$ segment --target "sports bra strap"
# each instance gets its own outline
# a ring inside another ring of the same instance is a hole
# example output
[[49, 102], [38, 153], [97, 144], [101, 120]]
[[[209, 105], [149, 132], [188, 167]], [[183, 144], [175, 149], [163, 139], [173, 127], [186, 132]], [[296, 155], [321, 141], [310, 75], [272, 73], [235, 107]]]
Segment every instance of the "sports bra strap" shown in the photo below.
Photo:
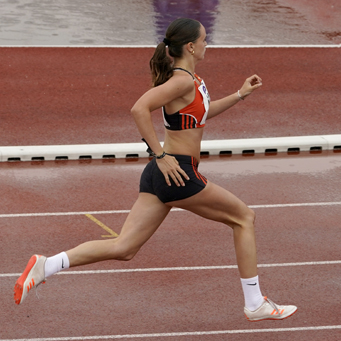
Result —
[[191, 75], [194, 80], [195, 80], [195, 78], [188, 70], [178, 67], [179, 68], [174, 68], [173, 71], [176, 70], [181, 70], [186, 72]]

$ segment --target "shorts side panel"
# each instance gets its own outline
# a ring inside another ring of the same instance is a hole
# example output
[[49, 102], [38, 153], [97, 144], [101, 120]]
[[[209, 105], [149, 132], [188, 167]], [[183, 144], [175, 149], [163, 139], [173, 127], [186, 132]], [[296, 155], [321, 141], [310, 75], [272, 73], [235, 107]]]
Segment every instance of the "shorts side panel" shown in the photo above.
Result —
[[152, 194], [156, 195], [153, 189], [152, 180], [153, 168], [154, 170], [156, 163], [154, 162], [153, 164], [154, 159], [147, 164], [142, 173], [140, 179], [140, 187], [139, 192], [143, 192]]
[[196, 159], [189, 156], [174, 155], [179, 162], [180, 167], [184, 170], [191, 180], [184, 179], [185, 186], [177, 186], [171, 178], [171, 186], [168, 186], [162, 173], [159, 169], [154, 158], [148, 165], [147, 165], [141, 176], [140, 191], [150, 193], [156, 195], [164, 203], [180, 200], [190, 197], [204, 189], [207, 183], [207, 179], [198, 172]]

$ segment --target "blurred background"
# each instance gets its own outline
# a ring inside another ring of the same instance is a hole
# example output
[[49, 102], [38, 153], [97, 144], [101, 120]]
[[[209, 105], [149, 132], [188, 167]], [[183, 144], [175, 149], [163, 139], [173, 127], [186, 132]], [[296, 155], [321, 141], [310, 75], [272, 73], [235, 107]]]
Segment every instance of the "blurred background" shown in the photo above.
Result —
[[162, 40], [165, 31], [170, 22], [179, 17], [189, 17], [199, 20], [206, 27], [209, 44], [222, 45], [249, 44], [253, 45], [274, 44], [341, 44], [341, 2], [337, 0], [175, 0], [72, 0], [1, 0], [0, 5], [0, 46], [23, 45], [153, 45]]

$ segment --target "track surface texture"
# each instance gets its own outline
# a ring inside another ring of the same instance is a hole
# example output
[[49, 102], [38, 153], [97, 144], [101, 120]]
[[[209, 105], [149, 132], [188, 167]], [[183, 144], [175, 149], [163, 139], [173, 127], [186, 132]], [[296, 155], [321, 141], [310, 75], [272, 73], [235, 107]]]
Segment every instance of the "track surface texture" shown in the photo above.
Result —
[[[335, 151], [267, 154], [201, 157], [200, 172], [210, 180], [234, 193], [256, 212], [256, 231], [261, 292], [278, 304], [297, 304], [298, 310], [294, 316], [283, 321], [248, 322], [243, 315], [243, 297], [234, 252], [231, 229], [180, 210], [173, 210], [152, 238], [130, 263], [109, 261], [71, 269], [49, 278], [19, 306], [14, 304], [12, 288], [33, 253], [51, 256], [88, 240], [110, 238], [118, 233], [137, 196], [140, 175], [149, 159], [114, 159], [67, 161], [0, 162], [0, 261], [0, 341], [30, 340], [49, 341], [118, 339], [199, 341], [242, 340], [341, 340], [340, 289], [341, 153]], [[213, 99], [237, 91], [247, 77], [256, 72], [263, 80], [263, 87], [220, 117], [207, 121], [204, 140], [340, 134], [340, 69], [340, 3], [332, 0], [206, 1], [107, 1], [51, 1], [7, 0], [0, 3], [0, 119], [0, 146], [57, 145], [140, 142], [140, 137], [130, 114], [130, 109], [139, 96], [150, 87], [148, 64], [155, 44], [162, 40], [165, 26], [176, 17], [185, 15], [201, 20], [207, 28], [209, 45], [205, 58], [196, 71], [205, 81]], [[163, 140], [163, 130], [160, 112], [154, 114], [158, 136]]]

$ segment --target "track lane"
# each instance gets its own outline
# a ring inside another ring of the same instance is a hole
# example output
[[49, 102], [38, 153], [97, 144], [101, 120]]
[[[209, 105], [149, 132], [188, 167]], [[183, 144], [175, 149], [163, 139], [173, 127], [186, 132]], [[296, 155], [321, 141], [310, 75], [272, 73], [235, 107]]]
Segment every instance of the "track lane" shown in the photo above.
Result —
[[[242, 312], [243, 302], [233, 248], [231, 231], [220, 224], [210, 222], [184, 211], [172, 211], [157, 232], [132, 261], [126, 263], [109, 261], [81, 267], [74, 271], [89, 271], [82, 274], [65, 274], [52, 277], [38, 290], [39, 300], [32, 293], [21, 307], [14, 305], [11, 292], [15, 277], [0, 277], [0, 294], [4, 299], [2, 321], [8, 327], [2, 331], [0, 338], [82, 338], [102, 339], [108, 335], [123, 338], [141, 337], [147, 339], [157, 332], [156, 339], [168, 338], [167, 333], [188, 333], [183, 335], [173, 334], [177, 338], [186, 340], [199, 339], [205, 335], [205, 340], [218, 340], [237, 330], [233, 337], [237, 340], [245, 338], [244, 329], [260, 340], [264, 335], [254, 329], [274, 330], [262, 332], [280, 339], [290, 336], [293, 340], [312, 335], [331, 338], [339, 334], [337, 314], [333, 313], [339, 304], [338, 298], [329, 294], [336, 291], [340, 272], [339, 256], [340, 219], [338, 177], [341, 164], [340, 153], [330, 153], [245, 157], [245, 156], [201, 158], [200, 171], [210, 179], [234, 192], [256, 210], [257, 217], [256, 226], [259, 264], [263, 265], [288, 263], [321, 262], [315, 265], [259, 267], [262, 291], [276, 302], [292, 302], [300, 307], [295, 317], [281, 322], [281, 327], [271, 320], [255, 325], [245, 320]], [[103, 223], [118, 232], [137, 193], [139, 175], [147, 160], [128, 161], [123, 160], [79, 162], [8, 163], [0, 165], [1, 187], [7, 199], [1, 213], [14, 215], [0, 217], [2, 235], [6, 246], [0, 250], [3, 274], [18, 273], [22, 271], [31, 253], [37, 252], [49, 255], [91, 239], [100, 239], [104, 231], [84, 215], [90, 211]], [[227, 266], [232, 268], [209, 268], [200, 270], [134, 271], [136, 269], [211, 266]], [[82, 212], [85, 214], [49, 216], [49, 212]], [[42, 216], [14, 216], [25, 213], [46, 213]], [[192, 335], [192, 331], [214, 333]], [[112, 269], [133, 271], [111, 273]], [[315, 329], [319, 327], [328, 326], [335, 329]], [[96, 215], [94, 211], [111, 211]], [[95, 274], [96, 270], [109, 271]], [[220, 330], [226, 334], [213, 334]], [[117, 209], [125, 212], [111, 213]], [[64, 325], [61, 329], [56, 319]], [[15, 328], [19, 321], [22, 328]]]

